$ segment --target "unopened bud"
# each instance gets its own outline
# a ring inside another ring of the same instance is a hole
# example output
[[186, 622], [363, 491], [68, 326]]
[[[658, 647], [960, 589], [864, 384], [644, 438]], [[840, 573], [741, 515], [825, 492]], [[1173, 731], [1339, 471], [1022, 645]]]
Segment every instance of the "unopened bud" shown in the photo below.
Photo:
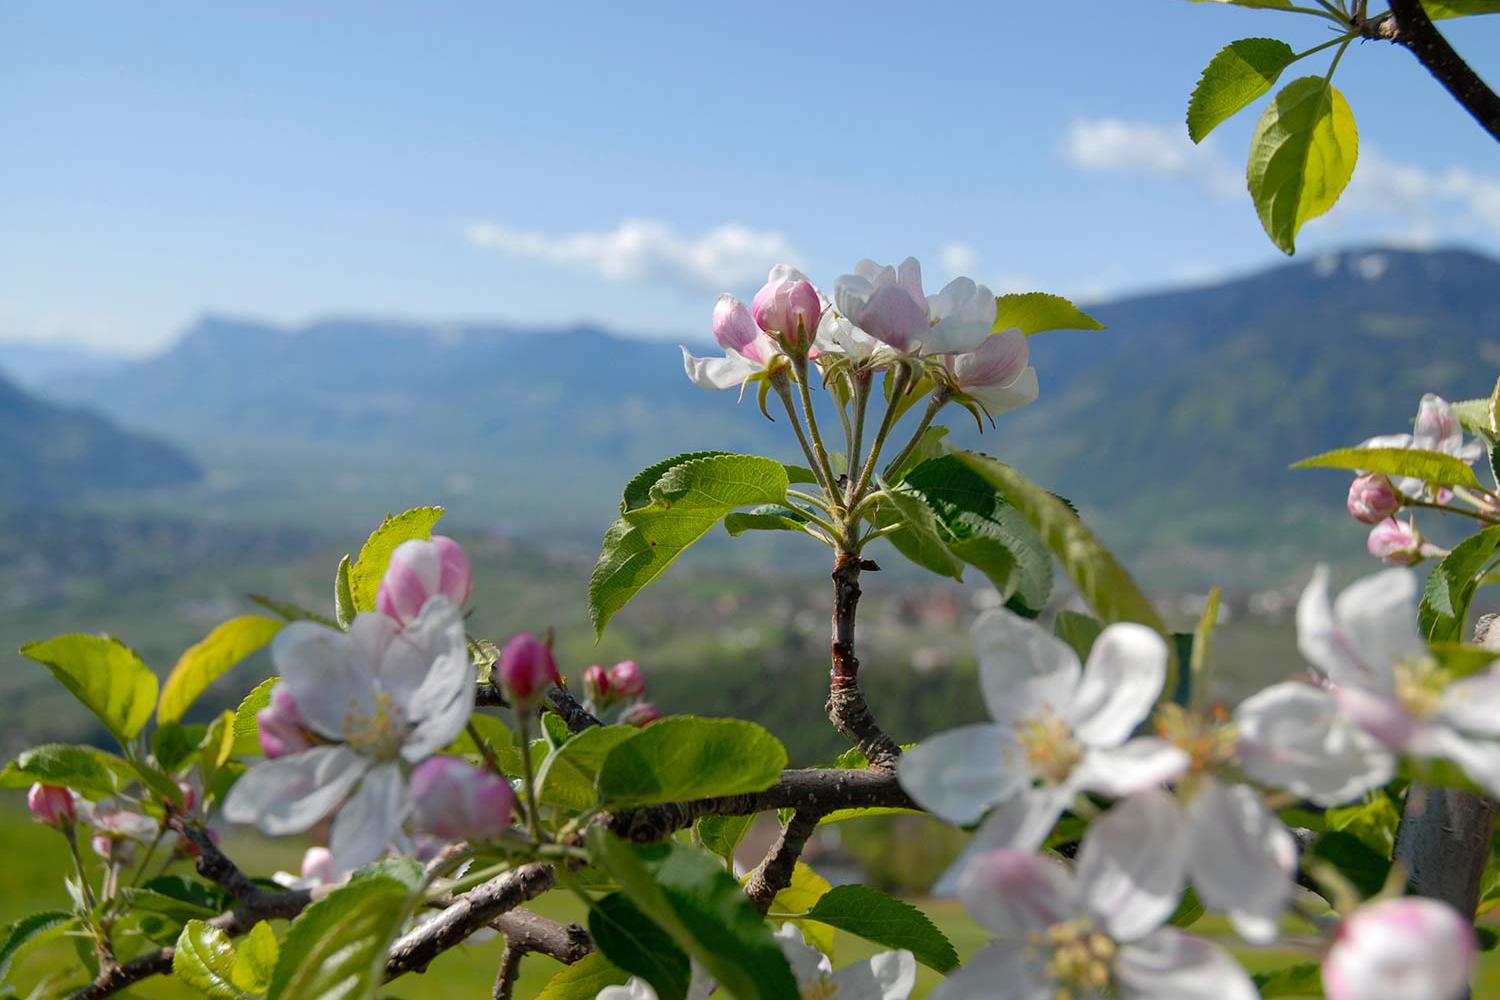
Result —
[[1411, 566], [1424, 559], [1422, 539], [1410, 524], [1392, 518], [1383, 521], [1372, 528], [1367, 540], [1367, 549], [1369, 553], [1389, 565]]
[[1360, 908], [1342, 922], [1322, 967], [1324, 991], [1329, 1000], [1453, 1000], [1466, 995], [1478, 948], [1472, 925], [1448, 904], [1432, 899], [1405, 897], [1371, 903]]
[[1347, 500], [1347, 509], [1354, 518], [1366, 524], [1375, 525], [1391, 517], [1400, 509], [1404, 499], [1385, 474], [1372, 473], [1358, 476], [1351, 484]]
[[779, 338], [790, 348], [804, 348], [809, 347], [820, 322], [822, 308], [821, 301], [815, 288], [799, 271], [786, 265], [779, 265], [773, 269], [767, 282], [756, 294], [752, 303], [752, 314], [758, 327], [773, 337]]
[[422, 762], [412, 773], [410, 786], [414, 810], [415, 825], [421, 830], [452, 841], [484, 841], [494, 839], [510, 826], [515, 802], [514, 791], [506, 779], [454, 757], [434, 756]]
[[405, 625], [415, 620], [430, 597], [441, 594], [460, 608], [468, 599], [472, 590], [472, 570], [465, 551], [451, 538], [435, 535], [428, 540], [411, 539], [396, 547], [377, 591], [376, 604], [378, 610]]
[[621, 718], [622, 724], [638, 727], [645, 727], [660, 718], [658, 711], [654, 705], [648, 702], [641, 702], [632, 706], [624, 712]]
[[589, 699], [598, 705], [610, 698], [612, 694], [609, 676], [601, 666], [593, 665], [584, 670], [583, 683], [585, 692]]
[[609, 671], [609, 681], [612, 688], [624, 695], [633, 697], [641, 695], [645, 689], [645, 680], [641, 670], [635, 661], [627, 660], [617, 664]]
[[523, 632], [513, 637], [502, 649], [497, 669], [502, 684], [513, 702], [520, 705], [530, 704], [542, 695], [548, 686], [560, 680], [555, 661], [548, 646], [531, 633]]
[[333, 855], [327, 847], [313, 846], [305, 852], [300, 871], [302, 880], [310, 886], [330, 884], [334, 881]]
[[32, 785], [27, 796], [28, 807], [34, 819], [49, 826], [60, 828], [72, 825], [76, 819], [76, 812], [72, 792], [65, 788], [58, 786], [38, 783]]

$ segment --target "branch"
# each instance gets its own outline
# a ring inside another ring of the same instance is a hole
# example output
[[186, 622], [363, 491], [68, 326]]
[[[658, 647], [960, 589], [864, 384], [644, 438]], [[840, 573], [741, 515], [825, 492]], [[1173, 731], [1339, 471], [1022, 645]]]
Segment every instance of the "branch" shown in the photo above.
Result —
[[778, 840], [749, 880], [745, 889], [746, 894], [762, 915], [768, 911], [777, 893], [790, 885], [797, 861], [807, 842], [818, 826], [823, 815], [810, 810], [797, 810], [787, 821]]
[[534, 863], [504, 873], [457, 898], [453, 905], [411, 931], [393, 945], [386, 964], [385, 981], [413, 971], [421, 972], [441, 953], [455, 946], [499, 916], [544, 893], [555, 885], [555, 874], [550, 864]]
[[563, 925], [522, 908], [492, 920], [491, 926], [504, 933], [506, 941], [492, 994], [493, 1000], [510, 1000], [519, 975], [522, 958], [533, 952], [543, 953], [566, 965], [577, 963], [592, 951], [592, 942], [586, 931], [576, 923]]
[[[591, 713], [564, 687], [554, 684], [548, 688], [547, 697], [552, 709], [563, 719], [572, 733], [593, 726], [602, 725], [601, 721]], [[507, 699], [493, 682], [478, 683], [476, 694], [476, 707], [510, 707]]]
[[861, 751], [873, 767], [890, 769], [900, 757], [900, 746], [882, 730], [873, 716], [858, 685], [859, 660], [855, 654], [855, 621], [860, 596], [859, 575], [863, 568], [879, 569], [873, 562], [863, 562], [856, 554], [840, 551], [832, 575], [835, 600], [832, 621], [830, 691], [825, 709], [833, 726]]
[[1364, 28], [1366, 34], [1385, 39], [1407, 48], [1493, 138], [1500, 142], [1500, 98], [1452, 47], [1435, 26], [1419, 0], [1389, 0], [1389, 14]]

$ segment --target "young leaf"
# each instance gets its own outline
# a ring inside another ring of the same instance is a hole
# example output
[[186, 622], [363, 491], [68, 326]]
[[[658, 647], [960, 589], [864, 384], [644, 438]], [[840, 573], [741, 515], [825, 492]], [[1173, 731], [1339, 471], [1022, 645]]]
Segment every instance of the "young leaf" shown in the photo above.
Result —
[[1191, 96], [1187, 113], [1187, 123], [1190, 137], [1194, 143], [1201, 142], [1215, 127], [1270, 90], [1284, 69], [1298, 58], [1293, 49], [1282, 41], [1266, 38], [1249, 38], [1233, 42], [1216, 54], [1205, 69]]
[[376, 610], [375, 600], [381, 579], [389, 565], [391, 555], [396, 547], [408, 540], [430, 538], [433, 527], [444, 514], [444, 509], [436, 506], [411, 508], [398, 515], [388, 516], [365, 542], [349, 573], [350, 594], [355, 612]]
[[791, 507], [777, 504], [767, 504], [758, 506], [747, 511], [730, 513], [724, 519], [724, 527], [731, 536], [738, 536], [750, 530], [769, 531], [784, 531], [801, 532], [808, 519], [803, 513]]
[[662, 719], [611, 749], [604, 758], [596, 780], [599, 798], [616, 808], [760, 791], [774, 784], [788, 760], [783, 744], [759, 725], [741, 720], [677, 716]]
[[723, 859], [726, 865], [726, 870], [732, 871], [735, 853], [754, 820], [754, 815], [734, 816], [709, 815], [697, 820], [696, 829], [697, 835], [703, 846]]
[[[589, 585], [589, 612], [597, 634], [601, 636], [607, 623], [631, 598], [668, 568], [677, 557], [735, 508], [768, 503], [785, 503], [788, 484], [786, 468], [775, 460], [743, 455], [715, 454], [679, 463], [668, 468], [649, 490], [649, 502], [626, 510], [608, 530]], [[639, 491], [627, 488], [626, 501], [639, 500]]]
[[133, 650], [113, 638], [88, 635], [71, 634], [21, 646], [21, 654], [45, 666], [81, 702], [95, 714], [122, 744], [136, 736], [149, 719], [157, 701], [158, 683], [156, 676]]
[[274, 676], [261, 682], [244, 698], [234, 711], [232, 756], [258, 755], [262, 752], [256, 714], [269, 706], [271, 690], [281, 678]]
[[1086, 662], [1094, 642], [1102, 631], [1103, 624], [1091, 616], [1083, 613], [1065, 610], [1059, 612], [1054, 623], [1054, 634], [1073, 648], [1081, 662]]
[[705, 967], [728, 995], [743, 1000], [777, 1000], [798, 996], [798, 988], [787, 961], [759, 913], [713, 855], [670, 841], [638, 845], [627, 844], [598, 825], [588, 828], [587, 847], [593, 862], [607, 870], [636, 907], [669, 935], [676, 944]]
[[559, 971], [551, 978], [538, 996], [536, 1000], [593, 1000], [603, 988], [624, 984], [629, 979], [629, 973], [613, 965], [602, 954], [595, 952], [578, 962]]
[[15, 958], [27, 947], [60, 933], [75, 921], [71, 914], [61, 911], [46, 911], [32, 914], [0, 928], [0, 983], [3, 983]]
[[997, 297], [997, 317], [992, 329], [994, 332], [1016, 328], [1026, 335], [1058, 329], [1097, 331], [1106, 329], [1103, 325], [1062, 296], [1038, 292], [1008, 294]]
[[231, 977], [232, 984], [250, 994], [263, 994], [269, 986], [279, 954], [279, 945], [275, 933], [268, 922], [262, 921], [256, 924], [238, 947]]
[[905, 486], [891, 486], [881, 480], [881, 485], [886, 491], [887, 502], [883, 502], [875, 522], [881, 529], [901, 525], [900, 529], [887, 536], [887, 540], [902, 554], [912, 562], [936, 574], [962, 580], [963, 562], [947, 547], [939, 534], [936, 516], [920, 495]]
[[1461, 642], [1465, 636], [1464, 628], [1469, 608], [1478, 586], [1478, 576], [1500, 549], [1500, 526], [1495, 526], [1467, 538], [1459, 544], [1429, 573], [1419, 607], [1419, 627], [1424, 637], [1433, 642]]
[[178, 937], [172, 958], [172, 975], [211, 1000], [249, 1000], [248, 995], [234, 984], [232, 979], [236, 956], [234, 944], [224, 932], [199, 920], [191, 920], [186, 924]]
[[591, 726], [576, 735], [546, 758], [536, 774], [537, 795], [543, 803], [573, 812], [581, 812], [596, 804], [595, 781], [602, 764], [613, 749], [623, 742], [640, 736], [643, 731], [629, 726]]
[[808, 919], [818, 921], [890, 948], [910, 950], [918, 961], [943, 974], [958, 966], [958, 956], [951, 943], [926, 915], [916, 908], [869, 886], [861, 885], [846, 885], [831, 889], [804, 915]]
[[262, 616], [246, 615], [229, 620], [216, 627], [200, 642], [188, 648], [177, 662], [162, 689], [157, 712], [158, 723], [170, 723], [179, 720], [187, 709], [217, 678], [255, 652], [267, 645], [282, 627], [283, 623]]
[[[119, 790], [121, 768], [129, 769], [127, 763], [92, 747], [61, 744], [45, 744], [24, 750], [0, 772], [0, 788], [23, 788], [37, 782], [69, 788], [88, 798], [97, 799], [111, 796]], [[107, 765], [103, 758], [110, 758], [116, 766]]]
[[161, 915], [185, 923], [192, 920], [205, 920], [225, 910], [230, 902], [228, 895], [218, 886], [181, 875], [162, 875], [149, 880], [142, 886], [125, 888], [121, 891], [133, 910]]
[[272, 612], [288, 622], [303, 620], [313, 621], [331, 627], [339, 627], [337, 622], [324, 616], [308, 610], [290, 602], [259, 594], [248, 594], [248, 600]]
[[[795, 864], [790, 884], [775, 895], [770, 909], [783, 913], [804, 913], [813, 908], [832, 888], [831, 884], [800, 859]], [[807, 942], [833, 960], [836, 941], [835, 929], [830, 925], [816, 921], [800, 919], [795, 922]], [[745, 882], [752, 876], [753, 872], [746, 875]]]
[[1479, 484], [1471, 468], [1457, 457], [1444, 453], [1419, 449], [1390, 447], [1374, 448], [1356, 447], [1335, 450], [1307, 458], [1293, 464], [1290, 468], [1333, 468], [1417, 478], [1429, 483], [1480, 489]]
[[408, 889], [401, 882], [383, 875], [353, 881], [308, 907], [292, 924], [284, 939], [267, 994], [267, 1000], [294, 1000], [335, 995], [344, 1000], [367, 1000], [375, 995], [382, 981], [387, 948], [407, 916]]
[[335, 583], [335, 619], [338, 627], [346, 630], [350, 628], [357, 613], [351, 582], [351, 557], [346, 553], [341, 559], [336, 570]]
[[1469, 16], [1500, 13], [1500, 0], [1422, 0], [1422, 7], [1432, 20]]
[[[720, 450], [706, 450], [697, 452], [683, 453], [661, 461], [643, 470], [629, 481], [623, 491], [620, 509], [621, 514], [643, 507], [652, 502], [651, 490], [671, 468], [699, 459], [731, 454]], [[801, 481], [817, 483], [817, 478], [809, 471], [793, 466], [786, 466], [789, 476], [794, 470], [805, 473], [811, 478]]]
[[1313, 76], [1295, 80], [1280, 91], [1262, 115], [1253, 136], [1247, 175], [1249, 188], [1264, 228], [1273, 243], [1287, 255], [1295, 252], [1295, 236], [1305, 222], [1330, 210], [1353, 175], [1358, 149], [1358, 135], [1353, 115], [1345, 98], [1326, 78]]
[[653, 988], [659, 1000], [684, 1000], [691, 978], [691, 965], [688, 957], [661, 928], [635, 906], [625, 894], [616, 892], [597, 900], [589, 910], [588, 923], [589, 933], [598, 949], [615, 965], [646, 980]]
[[1252, 978], [1262, 1000], [1285, 997], [1319, 997], [1323, 995], [1321, 966], [1315, 962], [1304, 962], [1278, 969], [1255, 974]]

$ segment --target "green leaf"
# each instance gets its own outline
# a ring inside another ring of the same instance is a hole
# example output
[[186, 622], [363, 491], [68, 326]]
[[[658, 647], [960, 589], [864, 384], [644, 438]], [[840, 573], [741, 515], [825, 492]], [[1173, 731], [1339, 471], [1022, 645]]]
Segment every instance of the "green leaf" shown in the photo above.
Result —
[[211, 1000], [248, 1000], [248, 995], [233, 983], [233, 973], [236, 963], [235, 947], [228, 934], [199, 920], [191, 920], [186, 924], [178, 937], [172, 958], [172, 975]]
[[349, 573], [349, 588], [355, 612], [376, 610], [375, 600], [380, 581], [389, 565], [391, 554], [403, 542], [414, 539], [429, 539], [434, 526], [444, 513], [444, 509], [436, 506], [411, 508], [398, 515], [389, 515], [365, 542]]
[[223, 784], [225, 772], [231, 764], [235, 746], [235, 713], [225, 709], [209, 727], [205, 735], [200, 754], [200, 767], [204, 784], [205, 798], [220, 801], [228, 791], [228, 786]]
[[881, 505], [874, 521], [882, 529], [901, 524], [902, 528], [885, 537], [899, 552], [912, 562], [938, 575], [962, 580], [963, 563], [945, 544], [939, 532], [936, 515], [919, 494], [905, 485], [891, 486], [882, 480], [880, 484], [886, 492], [886, 501]]
[[[648, 491], [649, 501], [626, 510], [607, 532], [589, 586], [589, 611], [598, 637], [612, 616], [726, 515], [737, 507], [785, 502], [788, 485], [786, 467], [774, 460], [744, 455], [716, 454], [688, 460], [669, 467]], [[626, 495], [627, 502], [641, 499], [634, 480]]]
[[930, 460], [938, 458], [946, 453], [945, 439], [949, 433], [949, 428], [941, 426], [933, 426], [926, 429], [921, 437], [908, 454], [903, 457], [900, 465], [887, 471], [885, 478], [893, 484], [902, 483], [913, 469]]
[[1305, 222], [1331, 209], [1353, 175], [1358, 149], [1358, 135], [1353, 115], [1343, 95], [1324, 78], [1313, 76], [1295, 80], [1279, 92], [1262, 115], [1253, 135], [1247, 176], [1249, 188], [1264, 228], [1274, 244], [1286, 254], [1295, 253], [1295, 237]]
[[691, 977], [691, 965], [688, 957], [666, 932], [637, 908], [625, 894], [616, 892], [597, 900], [590, 909], [588, 920], [589, 933], [598, 949], [617, 966], [644, 979], [653, 987], [659, 1000], [681, 1000], [686, 996]]
[[[62, 744], [45, 744], [24, 750], [0, 772], [0, 788], [25, 788], [36, 782], [69, 788], [89, 799], [101, 799], [119, 792], [121, 768], [129, 769], [126, 762], [91, 747]], [[117, 766], [108, 765], [104, 758], [110, 758]]]
[[1234, 41], [1218, 52], [1205, 69], [1191, 96], [1187, 113], [1188, 132], [1193, 142], [1199, 143], [1218, 125], [1270, 90], [1284, 69], [1298, 58], [1294, 50], [1283, 41], [1267, 38], [1249, 38]]
[[351, 578], [351, 557], [346, 553], [341, 559], [336, 570], [335, 585], [335, 618], [337, 626], [347, 631], [351, 627], [357, 611], [354, 601]]
[[918, 961], [941, 973], [947, 973], [958, 965], [958, 956], [951, 943], [926, 915], [916, 908], [869, 886], [861, 885], [846, 885], [833, 888], [819, 899], [805, 916], [890, 948], [910, 950]]
[[997, 317], [992, 330], [996, 332], [1017, 327], [1025, 335], [1059, 329], [1097, 331], [1106, 329], [1103, 325], [1063, 297], [1039, 292], [1003, 294], [997, 298]]
[[314, 997], [337, 997], [341, 1000], [367, 1000], [375, 995], [382, 981], [387, 949], [407, 916], [408, 889], [400, 882], [389, 877], [379, 876], [354, 881], [309, 906], [292, 924], [284, 939], [267, 994], [267, 1000], [307, 1000]]
[[1098, 620], [1087, 614], [1066, 610], [1058, 612], [1054, 625], [1054, 633], [1074, 650], [1081, 662], [1086, 662], [1094, 642], [1104, 627]]
[[920, 494], [935, 514], [948, 549], [986, 575], [1006, 599], [1017, 598], [1025, 611], [1034, 616], [1042, 610], [1052, 589], [1052, 559], [1047, 547], [1023, 515], [1001, 495], [997, 489], [955, 455], [943, 455], [915, 467], [907, 477], [905, 485]]
[[[651, 491], [667, 472], [677, 466], [700, 459], [732, 454], [714, 449], [694, 452], [683, 453], [661, 461], [643, 470], [630, 480], [624, 488], [620, 508], [621, 514], [647, 506], [652, 502]], [[816, 478], [810, 471], [793, 466], [784, 466], [790, 476], [795, 469], [799, 475], [805, 473], [809, 478], [801, 481], [816, 483]]]
[[758, 912], [714, 855], [671, 841], [637, 845], [627, 844], [597, 824], [589, 829], [586, 842], [592, 861], [609, 871], [629, 899], [718, 981], [727, 994], [742, 1000], [787, 1000], [800, 994], [787, 961]]
[[228, 908], [230, 900], [226, 892], [215, 885], [181, 875], [161, 875], [149, 880], [140, 886], [120, 890], [133, 910], [163, 915], [180, 922], [210, 918]]
[[1226, 4], [1248, 8], [1289, 10], [1295, 6], [1292, 0], [1190, 0], [1190, 2], [1212, 2]]
[[158, 683], [156, 676], [133, 650], [113, 638], [78, 634], [70, 634], [21, 646], [21, 654], [44, 665], [74, 696], [95, 714], [122, 744], [137, 735], [150, 717], [157, 699]]
[[262, 753], [256, 714], [269, 706], [271, 690], [281, 678], [274, 676], [260, 682], [241, 702], [234, 712], [233, 731], [233, 756], [257, 755]]
[[1467, 614], [1477, 588], [1479, 575], [1500, 549], [1500, 526], [1494, 526], [1463, 540], [1429, 573], [1418, 610], [1420, 631], [1428, 640], [1439, 642], [1460, 642], [1464, 637]]
[[808, 519], [805, 514], [789, 506], [773, 504], [759, 505], [747, 511], [729, 513], [724, 520], [724, 527], [731, 536], [738, 536], [750, 530], [801, 532]]
[[1315, 998], [1324, 996], [1322, 987], [1321, 968], [1317, 962], [1306, 962], [1256, 974], [1252, 977], [1254, 984], [1263, 1000], [1284, 997]]
[[754, 815], [732, 816], [709, 815], [697, 820], [696, 829], [698, 836], [704, 847], [725, 860], [726, 870], [732, 870], [735, 852], [755, 819]]
[[1385, 853], [1375, 850], [1354, 833], [1343, 831], [1329, 831], [1318, 837], [1311, 851], [1313, 856], [1330, 863], [1366, 898], [1372, 897], [1382, 889], [1390, 870], [1391, 862]]
[[[772, 902], [771, 910], [782, 913], [804, 913], [812, 909], [832, 888], [829, 882], [804, 862], [798, 860], [795, 865], [791, 880], [788, 886], [777, 893]], [[808, 943], [833, 960], [836, 941], [835, 930], [831, 925], [816, 921], [799, 919], [794, 921]], [[753, 872], [746, 875], [744, 882], [752, 878]]]
[[1471, 468], [1457, 457], [1439, 452], [1408, 448], [1369, 448], [1356, 447], [1335, 450], [1307, 458], [1293, 464], [1290, 468], [1332, 468], [1416, 478], [1428, 483], [1479, 489], [1479, 484]]
[[286, 621], [308, 620], [331, 627], [339, 627], [337, 622], [324, 616], [308, 610], [293, 603], [257, 594], [249, 594], [249, 600], [281, 617]]
[[279, 954], [279, 946], [275, 933], [268, 922], [262, 920], [255, 925], [239, 946], [231, 976], [232, 984], [249, 994], [262, 994], [268, 989]]
[[1206, 913], [1206, 908], [1194, 889], [1190, 885], [1184, 892], [1177, 909], [1168, 921], [1171, 926], [1186, 928], [1191, 926]]
[[26, 947], [40, 942], [59, 933], [74, 922], [73, 915], [62, 911], [45, 911], [32, 914], [0, 928], [0, 982], [4, 981], [14, 960]]
[[[810, 484], [817, 485], [818, 481], [817, 477], [809, 468], [793, 464], [784, 464], [790, 484]], [[703, 454], [717, 454], [712, 452]]]
[[580, 732], [547, 757], [539, 769], [536, 777], [537, 793], [542, 803], [573, 812], [581, 812], [595, 805], [598, 798], [595, 789], [596, 778], [603, 763], [612, 750], [626, 741], [640, 736], [644, 731], [630, 726], [592, 726]]
[[761, 726], [742, 720], [674, 716], [659, 720], [609, 751], [599, 770], [596, 783], [601, 800], [616, 808], [760, 791], [774, 784], [788, 761], [784, 746]]
[[[1151, 627], [1166, 638], [1168, 633], [1150, 602], [1112, 555], [1063, 501], [1023, 477], [1013, 469], [987, 456], [961, 451], [956, 457], [998, 490], [1002, 497], [1020, 512], [1061, 564], [1101, 621], [1107, 624], [1122, 621], [1134, 621]], [[1163, 689], [1170, 694], [1176, 687], [1176, 667], [1173, 663]]]
[[1500, 13], [1500, 0], [1422, 0], [1422, 5], [1431, 20]]
[[157, 765], [167, 772], [174, 773], [189, 765], [194, 758], [206, 732], [206, 726], [199, 724], [184, 725], [176, 723], [158, 725], [151, 737], [151, 752]]
[[629, 973], [613, 965], [600, 953], [594, 952], [575, 964], [564, 968], [552, 977], [538, 996], [536, 1000], [593, 1000], [602, 989], [612, 986], [625, 984], [629, 977]]
[[185, 651], [174, 667], [162, 688], [157, 713], [158, 723], [170, 723], [179, 720], [190, 706], [218, 677], [269, 643], [283, 626], [282, 622], [261, 616], [245, 615], [224, 622], [211, 631], [208, 636]]

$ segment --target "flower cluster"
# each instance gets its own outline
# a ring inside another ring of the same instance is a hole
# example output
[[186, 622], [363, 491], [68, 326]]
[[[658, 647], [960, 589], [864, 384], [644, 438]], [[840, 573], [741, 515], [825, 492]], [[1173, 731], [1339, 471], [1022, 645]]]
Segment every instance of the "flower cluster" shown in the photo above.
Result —
[[583, 675], [586, 708], [602, 720], [614, 720], [627, 725], [646, 726], [660, 716], [655, 706], [644, 698], [646, 683], [644, 674], [634, 660], [625, 660], [607, 670], [597, 664], [587, 668]]

